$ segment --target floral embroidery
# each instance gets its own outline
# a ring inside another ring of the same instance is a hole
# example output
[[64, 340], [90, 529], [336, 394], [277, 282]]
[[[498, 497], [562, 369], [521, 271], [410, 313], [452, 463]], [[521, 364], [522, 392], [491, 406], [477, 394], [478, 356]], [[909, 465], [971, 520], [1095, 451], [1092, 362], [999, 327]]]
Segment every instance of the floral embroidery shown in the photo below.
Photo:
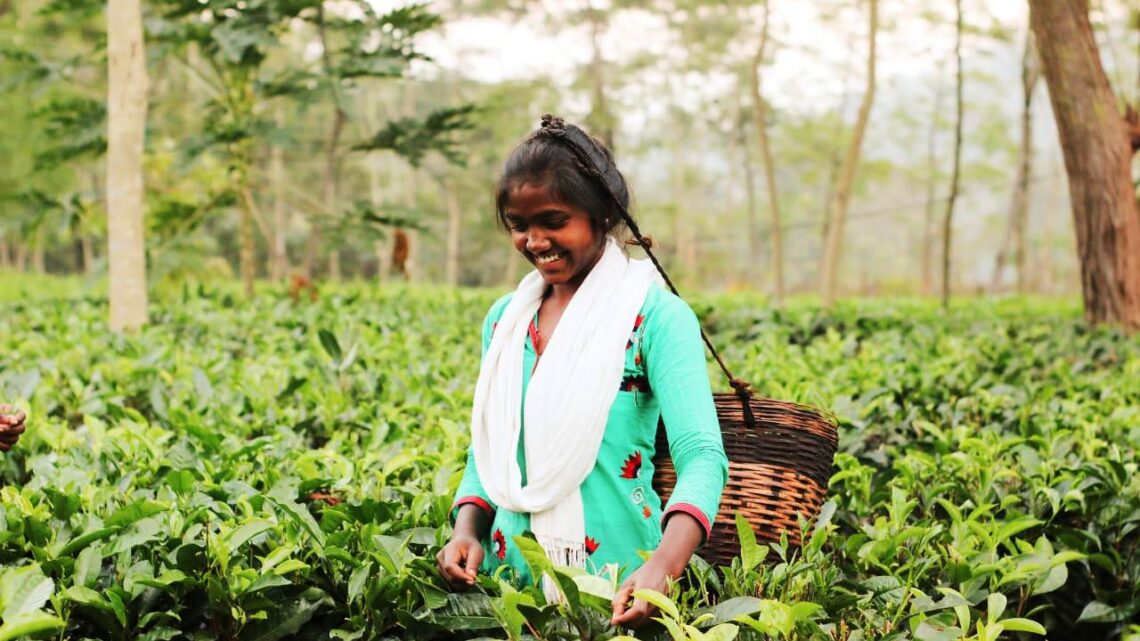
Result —
[[619, 390], [628, 392], [637, 391], [646, 392], [650, 391], [649, 382], [646, 375], [625, 376], [622, 380]]
[[621, 474], [621, 478], [628, 479], [633, 479], [637, 478], [642, 462], [642, 455], [639, 450], [632, 455], [629, 456], [624, 463]]
[[643, 505], [643, 507], [642, 511], [643, 517], [647, 519], [651, 517], [651, 511], [648, 505]]
[[635, 318], [635, 323], [626, 347], [627, 350], [633, 346], [636, 336], [637, 332], [641, 325], [644, 320], [644, 316], [640, 314]]
[[587, 536], [585, 538], [585, 549], [587, 554], [591, 555], [597, 550], [599, 546], [599, 542], [591, 537]]
[[493, 539], [493, 551], [496, 557], [501, 561], [505, 559], [506, 553], [506, 544], [504, 535], [500, 529], [496, 529], [493, 534], [492, 541]]

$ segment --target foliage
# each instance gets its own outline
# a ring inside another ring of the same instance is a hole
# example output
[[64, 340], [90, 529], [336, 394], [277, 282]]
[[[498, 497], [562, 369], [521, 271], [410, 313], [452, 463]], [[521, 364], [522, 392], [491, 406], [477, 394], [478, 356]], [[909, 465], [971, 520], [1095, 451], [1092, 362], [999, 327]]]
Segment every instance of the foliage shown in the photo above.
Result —
[[[527, 557], [536, 573], [553, 575], [564, 598], [548, 604], [539, 589], [483, 575], [472, 593], [449, 594], [434, 571], [434, 553], [447, 538], [450, 501], [465, 459], [466, 422], [477, 365], [479, 320], [496, 293], [432, 289], [325, 289], [318, 303], [293, 305], [284, 292], [265, 291], [261, 308], [239, 305], [231, 292], [187, 285], [160, 298], [149, 327], [133, 338], [106, 333], [102, 301], [75, 297], [11, 301], [0, 323], [0, 396], [30, 408], [29, 434], [0, 464], [1, 639], [41, 629], [63, 638], [134, 639], [428, 638], [603, 639], [624, 634], [608, 624], [614, 580], [551, 566], [535, 544]], [[742, 528], [743, 553], [730, 567], [712, 568], [697, 558], [669, 595], [643, 594], [659, 607], [658, 624], [637, 636], [679, 639], [1002, 639], [1047, 631], [1052, 638], [1126, 638], [1137, 617], [1140, 531], [1140, 342], [1105, 331], [1086, 331], [1072, 306], [1030, 301], [963, 305], [943, 319], [926, 304], [903, 302], [823, 314], [803, 304], [778, 312], [742, 295], [707, 299], [694, 305], [731, 362], [767, 395], [810, 402], [833, 410], [843, 433], [829, 500], [803, 548], [759, 544]]]

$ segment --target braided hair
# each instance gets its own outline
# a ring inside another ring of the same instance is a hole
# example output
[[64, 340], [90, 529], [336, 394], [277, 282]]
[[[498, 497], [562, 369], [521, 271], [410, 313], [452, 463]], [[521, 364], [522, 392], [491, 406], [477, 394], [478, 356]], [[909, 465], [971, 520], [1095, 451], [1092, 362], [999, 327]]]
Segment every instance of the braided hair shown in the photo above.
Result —
[[605, 145], [578, 127], [550, 114], [541, 117], [541, 125], [510, 152], [496, 189], [496, 208], [500, 226], [507, 227], [505, 212], [515, 188], [527, 183], [545, 185], [554, 197], [588, 214], [595, 229], [601, 232], [616, 235], [633, 221], [629, 216], [630, 196], [626, 180], [616, 166], [612, 154]]

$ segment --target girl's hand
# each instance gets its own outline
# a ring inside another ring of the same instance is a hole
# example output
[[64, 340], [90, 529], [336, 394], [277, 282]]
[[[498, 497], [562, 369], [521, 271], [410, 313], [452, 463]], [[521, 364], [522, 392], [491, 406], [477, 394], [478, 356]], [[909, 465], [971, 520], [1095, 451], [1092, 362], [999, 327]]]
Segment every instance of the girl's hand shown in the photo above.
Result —
[[10, 405], [4, 404], [0, 404], [0, 452], [7, 452], [16, 444], [21, 434], [26, 430], [24, 422], [26, 418], [26, 414], [21, 411], [16, 411]]
[[651, 589], [664, 594], [668, 593], [669, 572], [652, 558], [637, 570], [622, 584], [612, 602], [613, 615], [611, 619], [611, 624], [637, 628], [647, 623], [658, 609], [641, 599], [632, 599], [633, 592], [643, 589]]
[[465, 590], [474, 585], [478, 569], [484, 557], [484, 551], [479, 539], [468, 535], [457, 534], [441, 549], [437, 556], [437, 564], [442, 576], [454, 590]]
[[636, 599], [630, 604], [633, 592], [642, 589], [651, 589], [667, 595], [669, 580], [679, 577], [684, 571], [692, 555], [704, 536], [703, 526], [691, 515], [684, 512], [675, 512], [667, 517], [663, 538], [657, 549], [645, 564], [633, 573], [622, 585], [612, 602], [613, 614], [611, 624], [639, 627], [646, 623], [656, 612], [656, 608], [643, 600]]

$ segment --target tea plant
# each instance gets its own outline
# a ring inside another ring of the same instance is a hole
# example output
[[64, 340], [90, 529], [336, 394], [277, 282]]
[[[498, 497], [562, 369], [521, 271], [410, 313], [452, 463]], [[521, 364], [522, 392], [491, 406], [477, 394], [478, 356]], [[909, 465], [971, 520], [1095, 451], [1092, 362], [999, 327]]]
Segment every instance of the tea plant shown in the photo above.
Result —
[[108, 335], [103, 302], [69, 295], [9, 303], [0, 321], [0, 397], [28, 408], [30, 432], [0, 466], [0, 639], [373, 639], [497, 638], [502, 639], [766, 639], [978, 641], [1032, 637], [1134, 639], [1140, 634], [1140, 340], [1082, 326], [1074, 305], [1040, 301], [959, 304], [948, 316], [924, 302], [875, 302], [823, 314], [804, 303], [779, 312], [743, 295], [698, 300], [694, 305], [735, 369], [765, 395], [817, 405], [835, 414], [842, 435], [828, 501], [815, 523], [802, 523], [804, 546], [760, 545], [741, 522], [742, 553], [730, 566], [712, 567], [697, 557], [668, 594], [638, 594], [658, 607], [657, 621], [638, 631], [615, 629], [608, 620], [616, 579], [552, 566], [526, 538], [519, 541], [534, 574], [556, 582], [560, 598], [548, 603], [540, 586], [513, 584], [505, 574], [481, 577], [469, 593], [451, 594], [435, 572], [434, 554], [449, 535], [448, 514], [467, 446], [466, 425], [478, 363], [478, 326], [495, 293], [421, 288], [341, 288], [312, 303], [293, 304], [283, 292], [267, 292], [252, 306], [221, 291], [188, 287], [156, 305], [151, 325], [135, 337]]

